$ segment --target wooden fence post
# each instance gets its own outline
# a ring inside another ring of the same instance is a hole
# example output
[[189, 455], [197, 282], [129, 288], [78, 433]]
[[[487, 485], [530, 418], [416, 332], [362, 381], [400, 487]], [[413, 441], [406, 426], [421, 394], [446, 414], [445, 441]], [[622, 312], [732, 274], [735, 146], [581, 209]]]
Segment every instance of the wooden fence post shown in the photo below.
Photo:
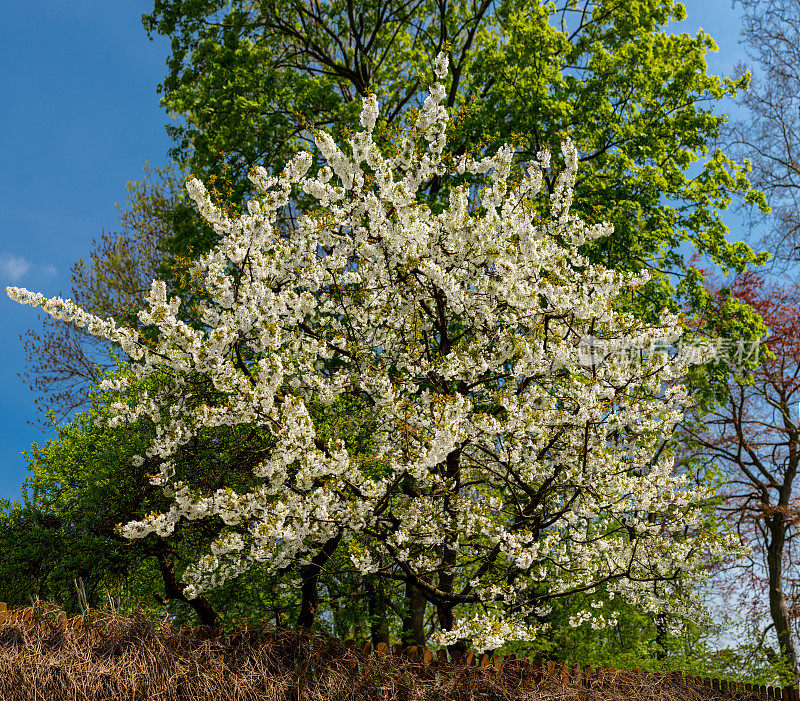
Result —
[[423, 676], [426, 680], [435, 679], [434, 660], [434, 656], [433, 651], [424, 646], [421, 650], [420, 660], [423, 666]]
[[539, 684], [542, 682], [544, 675], [543, 667], [541, 659], [534, 659], [533, 668], [533, 679], [534, 685], [538, 688]]
[[355, 654], [357, 647], [356, 641], [352, 640], [348, 640], [344, 642], [345, 652], [345, 666], [351, 671], [356, 671], [358, 668], [358, 660]]
[[443, 670], [447, 664], [447, 651], [445, 648], [441, 648], [436, 651], [437, 663], [437, 674], [441, 674], [442, 676], [446, 676], [447, 672]]
[[563, 686], [565, 687], [569, 684], [570, 678], [569, 666], [566, 662], [561, 665], [560, 674], [561, 681]]
[[598, 684], [598, 668], [595, 666], [591, 666], [586, 672], [587, 687], [591, 688], [595, 688]]

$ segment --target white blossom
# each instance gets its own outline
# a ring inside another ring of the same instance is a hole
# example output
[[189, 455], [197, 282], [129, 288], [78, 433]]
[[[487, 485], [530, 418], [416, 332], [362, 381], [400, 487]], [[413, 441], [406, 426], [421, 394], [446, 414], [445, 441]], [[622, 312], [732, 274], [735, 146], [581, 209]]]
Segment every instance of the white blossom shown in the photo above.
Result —
[[[245, 525], [246, 535], [225, 534], [184, 575], [187, 596], [196, 597], [259, 562], [274, 570], [311, 557], [321, 544], [340, 536], [358, 570], [373, 573], [379, 561], [404, 564], [424, 583], [437, 587], [430, 568], [454, 572], [454, 626], [439, 636], [442, 644], [469, 637], [478, 649], [496, 648], [507, 640], [533, 640], [539, 631], [531, 616], [544, 615], [551, 599], [604, 582], [608, 591], [647, 611], [691, 612], [696, 601], [675, 599], [704, 576], [704, 558], [729, 552], [733, 540], [698, 530], [710, 492], [675, 472], [673, 450], [657, 451], [680, 419], [686, 394], [679, 385], [660, 396], [661, 383], [686, 375], [686, 353], [664, 360], [656, 372], [613, 355], [588, 366], [579, 361], [580, 340], [592, 333], [609, 349], [680, 335], [679, 317], [664, 313], [658, 326], [648, 327], [612, 307], [620, 291], [646, 282], [648, 274], [620, 274], [589, 263], [576, 253], [583, 241], [614, 234], [609, 224], [588, 225], [570, 212], [579, 159], [569, 140], [562, 147], [565, 164], [549, 202], [549, 217], [540, 218], [543, 169], [550, 167], [550, 155], [542, 151], [516, 187], [509, 183], [514, 154], [508, 146], [481, 160], [443, 158], [448, 113], [442, 105], [447, 58], [436, 58], [436, 78], [412, 134], [404, 139], [398, 156], [385, 159], [371, 137], [379, 111], [375, 97], [364, 98], [360, 132], [342, 149], [324, 132], [314, 138], [326, 163], [315, 177], [307, 176], [312, 155], [300, 152], [277, 178], [258, 168], [250, 175], [261, 195], [235, 220], [213, 205], [204, 184], [192, 179], [186, 189], [221, 241], [196, 264], [209, 298], [199, 311], [206, 328], [196, 329], [177, 318], [180, 300], [155, 280], [139, 319], [157, 331], [154, 345], [135, 332], [89, 314], [70, 302], [8, 286], [8, 296], [122, 345], [139, 380], [161, 370], [169, 380], [159, 394], [110, 406], [113, 425], [148, 417], [157, 426], [154, 441], [133, 464], [154, 460], [160, 471], [150, 479], [175, 500], [169, 511], [124, 524], [125, 538], [171, 534], [179, 520], [220, 516], [227, 525]], [[251, 494], [226, 489], [205, 496], [178, 478], [175, 457], [201, 429], [241, 424], [266, 427], [278, 441], [253, 470], [263, 485]], [[367, 398], [376, 419], [374, 459], [385, 459], [386, 471], [369, 475], [351, 459], [339, 436], [325, 443], [318, 437], [305, 403], [314, 395], [329, 406], [346, 392]], [[471, 212], [467, 188], [452, 190], [446, 209], [436, 215], [416, 197], [421, 185], [447, 172], [489, 176], [491, 183], [481, 196], [485, 214]], [[315, 200], [328, 218], [301, 215], [288, 240], [281, 238], [275, 224], [278, 211], [302, 191]], [[221, 398], [214, 406], [193, 403], [189, 386], [199, 378], [214, 388]], [[604, 626], [613, 621], [606, 610], [588, 605], [570, 623]], [[320, 361], [337, 355], [345, 367], [325, 376]], [[125, 394], [127, 383], [108, 379], [103, 387]], [[653, 577], [663, 578], [663, 596], [653, 594]], [[318, 257], [319, 242], [332, 252]], [[673, 574], [684, 585], [671, 590]], [[356, 259], [357, 273], [344, 271]]]

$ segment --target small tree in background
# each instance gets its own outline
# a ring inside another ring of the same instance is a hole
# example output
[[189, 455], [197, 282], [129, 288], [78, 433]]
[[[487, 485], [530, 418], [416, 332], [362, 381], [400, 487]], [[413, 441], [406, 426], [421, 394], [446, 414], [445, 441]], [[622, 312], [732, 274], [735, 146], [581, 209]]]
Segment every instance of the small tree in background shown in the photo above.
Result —
[[[730, 585], [725, 597], [737, 597], [741, 605], [751, 611], [756, 621], [765, 615], [765, 601], [778, 646], [794, 674], [798, 672], [797, 644], [800, 607], [800, 581], [798, 577], [797, 526], [800, 516], [800, 504], [795, 490], [800, 464], [800, 433], [798, 415], [800, 396], [800, 288], [765, 284], [761, 276], [749, 271], [737, 277], [728, 288], [707, 284], [721, 315], [730, 309], [729, 301], [734, 297], [752, 306], [763, 318], [770, 332], [764, 343], [757, 348], [759, 367], [737, 372], [729, 384], [727, 402], [712, 414], [699, 420], [687, 418], [678, 429], [685, 439], [684, 452], [718, 464], [725, 478], [724, 499], [720, 512], [752, 552], [746, 559], [727, 559], [719, 564], [720, 586]], [[742, 348], [747, 354], [755, 350]]]
[[[178, 175], [172, 167], [161, 168], [145, 166], [145, 180], [129, 183], [125, 210], [120, 214], [121, 232], [103, 232], [101, 239], [93, 241], [89, 265], [83, 260], [76, 261], [71, 270], [72, 299], [83, 308], [96, 315], [114, 318], [120, 323], [138, 325], [138, 320], [132, 311], [143, 306], [151, 280], [158, 276], [163, 262], [162, 243], [172, 235], [170, 220], [173, 212], [183, 198]], [[35, 401], [43, 416], [52, 411], [57, 420], [64, 420], [80, 409], [88, 409], [91, 404], [90, 394], [97, 386], [103, 373], [111, 370], [116, 363], [108, 353], [113, 344], [72, 325], [45, 315], [41, 334], [29, 329], [24, 335], [28, 367], [22, 375], [32, 390], [40, 394]]]
[[744, 116], [723, 128], [722, 135], [730, 150], [738, 159], [747, 159], [752, 165], [750, 176], [754, 186], [765, 193], [772, 215], [769, 219], [751, 211], [752, 223], [757, 226], [767, 223], [768, 228], [760, 242], [772, 253], [772, 272], [784, 274], [800, 261], [800, 98], [800, 76], [796, 68], [800, 63], [800, 3], [796, 0], [733, 0], [742, 10], [742, 44], [751, 64], [738, 64], [736, 71], [745, 76], [751, 67], [754, 71], [749, 90], [739, 93], [737, 102], [746, 109]]

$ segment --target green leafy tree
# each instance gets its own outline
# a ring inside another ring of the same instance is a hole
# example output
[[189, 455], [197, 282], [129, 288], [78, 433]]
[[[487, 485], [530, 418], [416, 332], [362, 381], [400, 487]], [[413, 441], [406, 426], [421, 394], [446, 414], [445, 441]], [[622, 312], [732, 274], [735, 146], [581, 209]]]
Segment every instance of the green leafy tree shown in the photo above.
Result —
[[[147, 464], [137, 468], [131, 465], [131, 456], [144, 449], [153, 429], [142, 424], [132, 427], [112, 428], [106, 424], [109, 415], [107, 405], [114, 398], [90, 395], [91, 410], [80, 414], [71, 422], [58, 424], [50, 413], [58, 437], [41, 446], [35, 443], [26, 457], [33, 476], [23, 484], [24, 506], [9, 504], [3, 519], [3, 551], [1, 573], [9, 605], [22, 605], [29, 594], [58, 601], [70, 612], [77, 613], [78, 607], [73, 581], [78, 576], [84, 580], [89, 607], [97, 607], [105, 598], [104, 590], [119, 592], [119, 588], [137, 592], [136, 603], [152, 602], [153, 595], [164, 601], [181, 596], [174, 568], [182, 557], [178, 551], [214, 532], [213, 527], [204, 531], [189, 523], [176, 540], [168, 543], [157, 536], [133, 545], [114, 533], [114, 526], [128, 514], [162, 508], [166, 505], [163, 495], [147, 483]], [[203, 599], [194, 607], [202, 622], [210, 624], [216, 619], [210, 604]], [[231, 453], [236, 451], [236, 436], [228, 436]], [[157, 580], [162, 580], [162, 595], [152, 589]], [[142, 592], [142, 583], [151, 591]], [[132, 604], [130, 596], [126, 596], [126, 604]]]
[[[164, 106], [184, 123], [167, 126], [176, 143], [170, 155], [200, 177], [219, 175], [225, 163], [231, 167], [232, 195], [239, 202], [249, 189], [245, 174], [257, 164], [272, 172], [310, 139], [313, 128], [326, 128], [337, 139], [356, 128], [361, 95], [376, 89], [385, 144], [408, 123], [424, 98], [432, 56], [447, 48], [453, 71], [449, 78], [446, 106], [465, 108], [447, 138], [455, 153], [492, 153], [500, 143], [515, 142], [521, 159], [532, 158], [543, 146], [556, 153], [565, 134], [580, 148], [581, 174], [575, 192], [576, 211], [589, 220], [608, 220], [616, 227], [613, 238], [587, 243], [580, 252], [610, 268], [654, 271], [653, 280], [629, 302], [633, 312], [651, 318], [667, 305], [675, 312], [680, 296], [706, 312], [710, 305], [697, 275], [686, 266], [677, 249], [685, 238], [720, 266], [742, 271], [748, 263], [762, 262], [745, 243], [727, 243], [727, 229], [719, 214], [735, 198], [764, 207], [763, 197], [749, 188], [745, 167], [707, 146], [717, 137], [724, 118], [711, 113], [715, 102], [748, 86], [746, 76], [736, 81], [707, 75], [705, 53], [717, 48], [709, 35], [666, 35], [668, 23], [686, 17], [684, 7], [669, 0], [589, 0], [546, 3], [515, 0], [418, 2], [307, 3], [300, 0], [270, 0], [261, 3], [158, 0], [143, 20], [146, 31], [171, 37], [173, 50], [161, 90]], [[192, 226], [177, 227], [168, 245], [173, 254], [207, 248], [215, 237], [182, 208], [175, 217]], [[749, 338], [762, 331], [757, 317], [743, 305], [737, 321], [715, 330]], [[446, 199], [447, 185], [434, 177], [428, 188], [431, 198]], [[683, 278], [675, 287], [668, 275]], [[718, 386], [719, 372], [708, 378]]]
[[[199, 528], [188, 522], [178, 537], [167, 542], [158, 535], [133, 544], [114, 533], [114, 526], [130, 514], [165, 508], [167, 503], [160, 491], [147, 483], [147, 463], [138, 468], [131, 465], [132, 456], [142, 451], [152, 437], [152, 427], [142, 425], [112, 428], [105, 424], [109, 416], [107, 404], [115, 398], [92, 394], [90, 411], [79, 414], [72, 422], [55, 424], [58, 436], [41, 447], [35, 443], [26, 455], [32, 475], [23, 484], [24, 506], [7, 504], [2, 520], [3, 557], [0, 561], [0, 580], [9, 605], [24, 605], [29, 594], [60, 602], [71, 614], [79, 611], [73, 580], [78, 576], [84, 580], [89, 605], [96, 608], [103, 604], [107, 592], [124, 595], [126, 608], [141, 607], [153, 613], [173, 599], [185, 602], [184, 619], [190, 603], [182, 595], [176, 567], [201, 542], [206, 542], [216, 532], [214, 527]], [[235, 470], [224, 470], [221, 480], [219, 467], [235, 460], [241, 435], [226, 434], [223, 448], [221, 436], [208, 436], [206, 450], [199, 440], [185, 455], [189, 461], [199, 453], [216, 454], [218, 462], [213, 468], [207, 458], [199, 460], [198, 469], [204, 471], [215, 484], [236, 483], [240, 476]], [[227, 591], [220, 600], [191, 602], [200, 621], [209, 625], [218, 621], [214, 607], [226, 599]], [[153, 590], [161, 582], [161, 593]]]

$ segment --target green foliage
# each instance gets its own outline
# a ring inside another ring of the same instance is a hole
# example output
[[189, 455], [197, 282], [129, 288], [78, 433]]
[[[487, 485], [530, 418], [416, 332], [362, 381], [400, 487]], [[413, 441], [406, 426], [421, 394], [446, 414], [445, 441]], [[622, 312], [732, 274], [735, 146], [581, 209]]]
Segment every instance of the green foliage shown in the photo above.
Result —
[[[157, 463], [149, 458], [140, 468], [131, 464], [134, 455], [144, 455], [156, 429], [148, 420], [109, 428], [109, 404], [119, 401], [135, 402], [169, 380], [156, 374], [138, 383], [123, 362], [108, 377], [126, 376], [131, 380], [133, 392], [126, 398], [113, 392], [93, 392], [91, 409], [67, 423], [53, 424], [58, 436], [42, 446], [35, 443], [25, 455], [30, 473], [22, 488], [25, 504], [4, 500], [0, 514], [0, 588], [9, 607], [29, 605], [28, 595], [59, 602], [70, 615], [80, 613], [73, 579], [83, 578], [90, 608], [106, 608], [108, 594], [120, 598], [123, 612], [140, 609], [155, 617], [166, 612], [152, 594], [165, 591], [158, 556], [174, 562], [178, 580], [183, 567], [199, 559], [222, 533], [231, 530], [219, 517], [197, 521], [182, 520], [168, 539], [154, 534], [131, 542], [117, 533], [117, 526], [155, 512], [164, 513], [173, 502], [148, 480]], [[198, 439], [180, 452], [176, 468], [205, 495], [227, 487], [241, 493], [255, 490], [259, 482], [252, 474], [256, 463], [265, 458], [275, 441], [266, 429], [242, 426], [202, 430]], [[280, 577], [268, 577], [258, 565], [206, 596], [220, 615], [222, 625], [241, 625], [267, 618], [291, 627], [300, 604], [297, 589], [281, 585]], [[321, 580], [322, 588], [329, 594], [328, 605], [318, 621], [317, 631], [349, 635], [368, 619], [363, 599], [362, 582], [343, 551], [337, 553]], [[321, 437], [347, 430], [346, 448], [365, 470], [378, 471], [385, 466], [368, 458], [372, 425], [361, 400], [341, 398], [331, 407], [309, 402], [309, 411]], [[197, 616], [187, 604], [173, 599], [166, 610], [177, 623], [197, 622]], [[207, 387], [192, 387], [196, 402], [214, 404], [214, 393]], [[369, 629], [360, 633], [369, 638]]]
[[[533, 645], [508, 643], [495, 653], [503, 655], [514, 653], [519, 657], [530, 659], [541, 658], [587, 666], [657, 672], [682, 671], [695, 676], [722, 678], [763, 685], [785, 686], [793, 682], [791, 671], [783, 658], [764, 646], [753, 631], [734, 626], [728, 621], [707, 620], [702, 622], [688, 621], [676, 629], [644, 614], [624, 602], [617, 600], [610, 605], [618, 615], [618, 622], [608, 629], [594, 630], [586, 624], [573, 629], [568, 625], [569, 605], [560, 606], [552, 618], [550, 631]], [[718, 647], [720, 638], [737, 640], [735, 647]]]
[[[6, 593], [8, 605], [26, 605], [28, 594], [37, 593], [41, 598], [57, 600], [71, 614], [79, 611], [72, 579], [83, 577], [90, 606], [104, 605], [107, 590], [116, 594], [126, 591], [126, 603], [132, 607], [139, 605], [151, 612], [159, 611], [151, 593], [164, 590], [155, 554], [170, 555], [178, 562], [196, 559], [222, 528], [220, 523], [182, 523], [169, 543], [154, 534], [138, 541], [129, 541], [116, 534], [115, 526], [154, 511], [164, 511], [172, 503], [157, 488], [149, 484], [147, 472], [154, 468], [151, 460], [139, 468], [132, 466], [133, 455], [143, 455], [154, 434], [154, 427], [143, 422], [112, 428], [107, 425], [108, 403], [121, 399], [107, 393], [93, 393], [91, 410], [78, 415], [73, 421], [54, 425], [58, 435], [41, 446], [35, 443], [25, 455], [31, 475], [23, 484], [24, 505], [6, 503], [0, 522], [0, 589]], [[252, 488], [252, 475], [224, 469], [221, 477], [218, 468], [234, 461], [246, 438], [241, 430], [225, 436], [225, 450], [212, 451], [205, 447], [203, 459], [193, 466], [191, 451], [185, 455], [183, 468], [200, 484], [241, 488], [249, 478], [248, 488]], [[219, 436], [208, 436], [209, 444], [219, 441]], [[150, 388], [164, 378], [152, 377]], [[116, 372], [129, 375], [123, 364]], [[147, 387], [138, 387], [137, 392], [146, 391]]]
[[100, 534], [127, 505], [119, 499], [128, 491], [116, 459], [126, 455], [133, 455], [144, 436], [96, 431], [82, 414], [72, 423], [58, 426], [58, 439], [48, 441], [45, 447], [34, 444], [26, 457], [34, 478], [26, 478], [23, 488], [24, 506], [7, 504], [2, 515], [0, 573], [0, 581], [7, 605], [27, 605], [27, 594], [35, 593], [43, 599], [58, 600], [71, 615], [80, 612], [72, 580], [78, 576], [84, 579], [90, 605], [96, 605], [104, 596], [96, 572], [103, 571], [110, 580], [125, 581], [136, 578], [145, 570], [124, 545]]

